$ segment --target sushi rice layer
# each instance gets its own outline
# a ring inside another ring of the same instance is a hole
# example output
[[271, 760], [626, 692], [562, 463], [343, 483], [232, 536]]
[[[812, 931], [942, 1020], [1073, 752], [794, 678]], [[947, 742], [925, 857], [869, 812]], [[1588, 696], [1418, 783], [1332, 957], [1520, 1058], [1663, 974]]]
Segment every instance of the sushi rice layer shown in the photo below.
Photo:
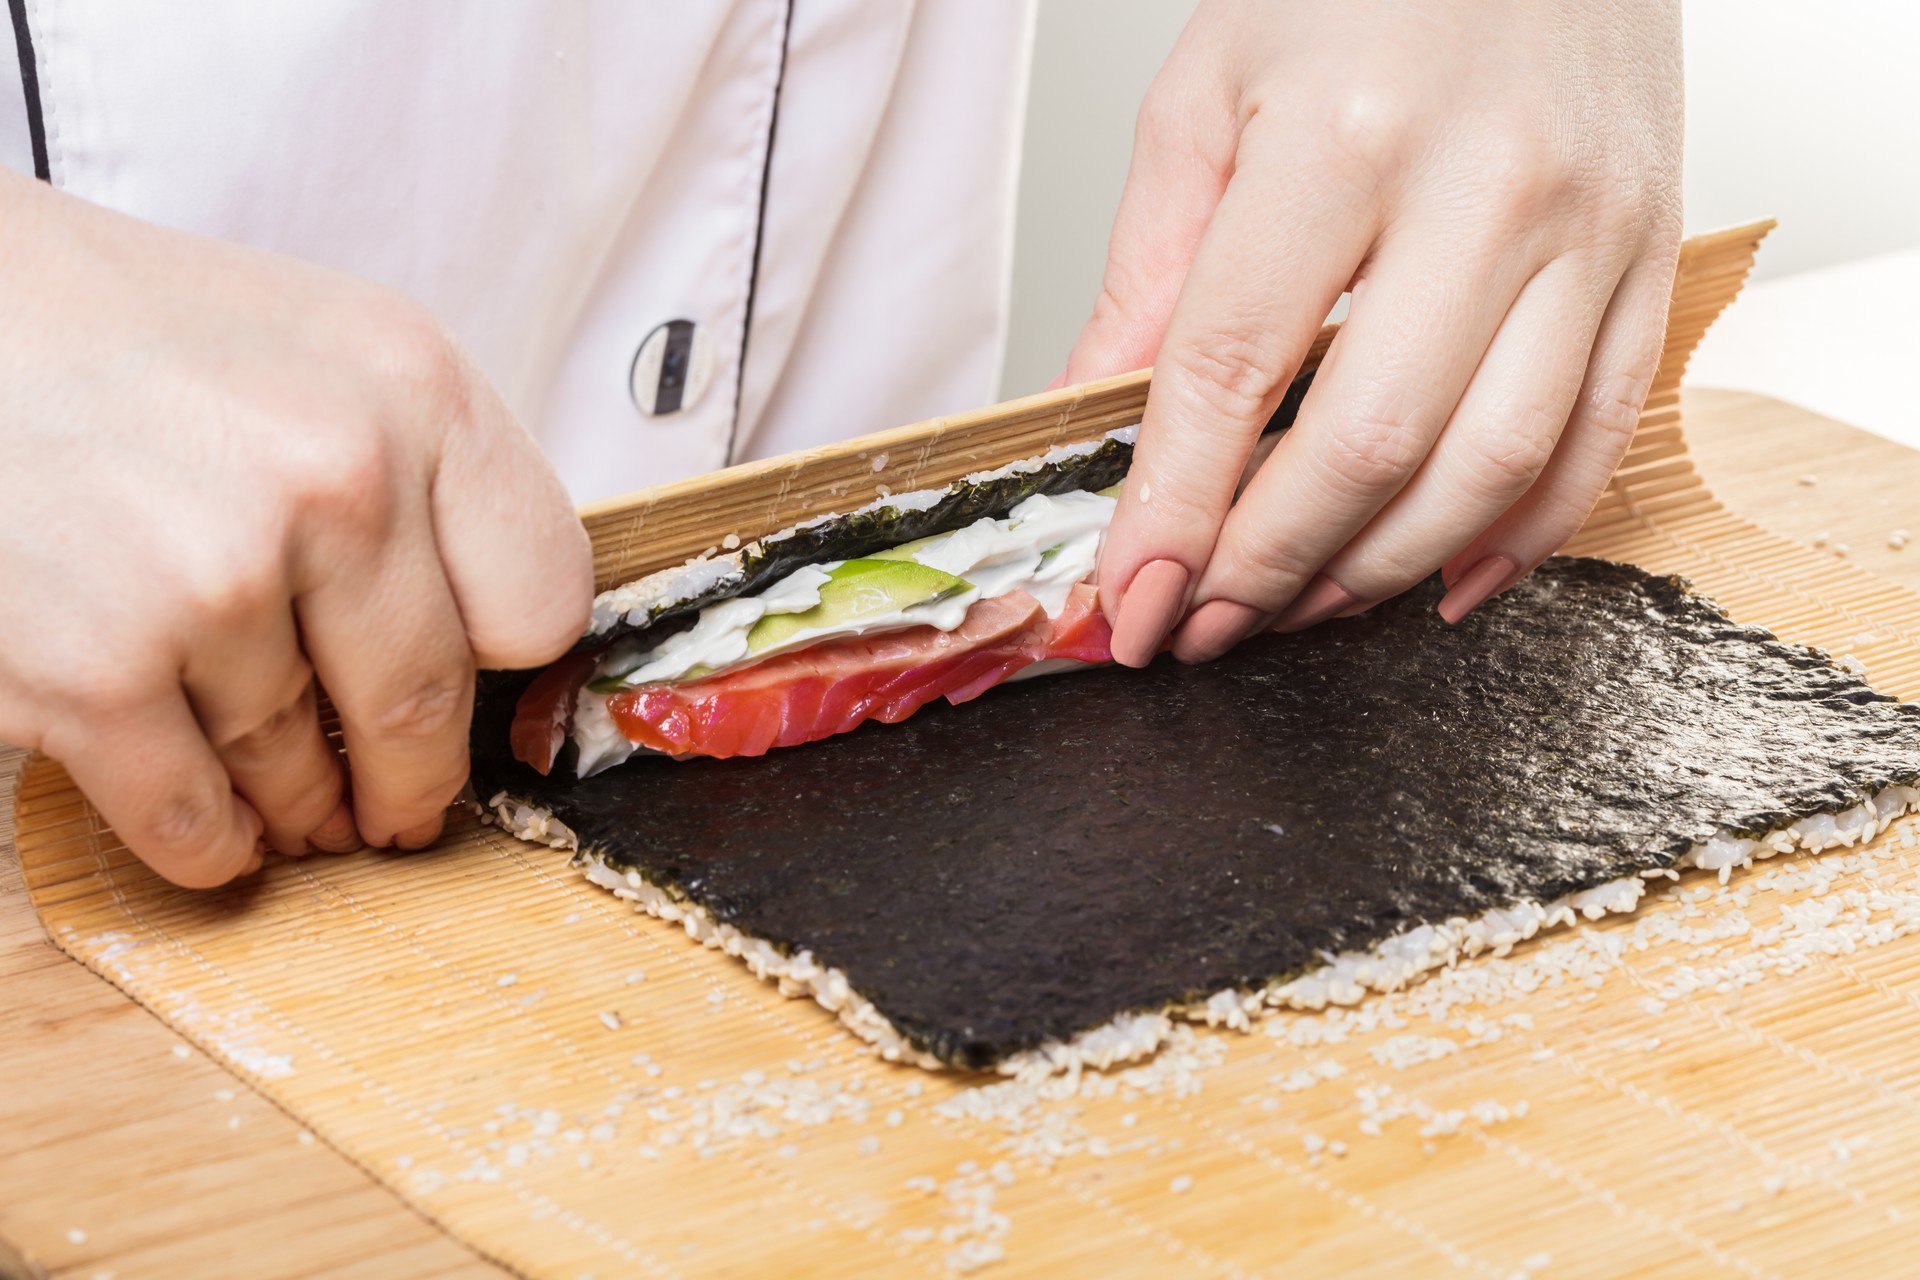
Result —
[[[1903, 814], [1920, 809], [1920, 787], [1893, 785], [1845, 811], [1815, 814], [1751, 839], [1723, 831], [1691, 847], [1674, 865], [1595, 885], [1547, 903], [1519, 901], [1472, 918], [1425, 924], [1388, 938], [1365, 951], [1346, 951], [1308, 973], [1279, 977], [1257, 989], [1225, 989], [1202, 1001], [1150, 1010], [1117, 1011], [1110, 1022], [1077, 1035], [1013, 1054], [997, 1064], [999, 1073], [1029, 1081], [1132, 1062], [1147, 1057], [1173, 1037], [1177, 1019], [1248, 1031], [1265, 1012], [1357, 1004], [1370, 992], [1397, 991], [1424, 973], [1488, 951], [1498, 957], [1545, 929], [1635, 909], [1650, 878], [1678, 879], [1680, 869], [1717, 870], [1724, 885], [1735, 868], [1800, 849], [1811, 853], [1866, 844]], [[575, 833], [546, 810], [517, 803], [501, 791], [480, 807], [482, 818], [524, 841], [573, 852], [573, 864], [590, 880], [650, 915], [682, 924], [691, 938], [741, 959], [757, 978], [773, 982], [789, 997], [811, 997], [888, 1061], [949, 1070], [940, 1060], [915, 1048], [837, 969], [819, 964], [807, 949], [789, 953], [714, 919], [702, 906], [611, 864], [592, 849], [581, 851]]]

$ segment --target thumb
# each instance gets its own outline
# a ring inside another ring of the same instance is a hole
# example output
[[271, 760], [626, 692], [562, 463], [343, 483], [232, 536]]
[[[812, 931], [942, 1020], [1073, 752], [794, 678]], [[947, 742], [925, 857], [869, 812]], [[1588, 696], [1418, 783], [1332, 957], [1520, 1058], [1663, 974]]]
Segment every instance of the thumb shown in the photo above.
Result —
[[434, 529], [438, 548], [478, 665], [501, 668], [529, 667], [552, 661], [584, 632], [593, 595], [592, 558], [588, 539], [564, 487], [533, 439], [477, 371], [471, 373], [464, 419], [448, 434], [433, 486]]

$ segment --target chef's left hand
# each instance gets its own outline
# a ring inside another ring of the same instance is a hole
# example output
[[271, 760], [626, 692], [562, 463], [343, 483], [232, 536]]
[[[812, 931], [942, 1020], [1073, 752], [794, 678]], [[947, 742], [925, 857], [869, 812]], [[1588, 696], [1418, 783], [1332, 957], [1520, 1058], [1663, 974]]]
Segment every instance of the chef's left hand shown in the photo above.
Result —
[[[1658, 362], [1678, 248], [1681, 103], [1678, 0], [1203, 0], [1143, 104], [1100, 300], [1069, 361], [1068, 382], [1155, 365], [1133, 469], [1108, 538], [1099, 576], [1118, 661], [1140, 666], [1172, 635], [1176, 657], [1204, 661], [1260, 628], [1297, 629], [1395, 595], [1444, 565], [1449, 622], [1530, 571], [1579, 527], [1625, 450]], [[1337, 296], [1351, 288], [1350, 314], [1292, 429], [1234, 496], [1255, 443]]]

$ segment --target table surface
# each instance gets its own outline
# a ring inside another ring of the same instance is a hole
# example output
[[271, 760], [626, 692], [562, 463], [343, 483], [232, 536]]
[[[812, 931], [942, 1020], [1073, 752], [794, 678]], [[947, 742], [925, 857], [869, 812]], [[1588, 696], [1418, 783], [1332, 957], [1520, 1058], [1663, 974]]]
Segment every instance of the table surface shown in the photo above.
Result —
[[1788, 401], [1914, 448], [1920, 448], [1920, 403], [1906, 381], [1912, 352], [1920, 347], [1920, 247], [1747, 285], [1739, 299], [1704, 336], [1689, 365], [1689, 381], [1697, 385], [1745, 388]]
[[[415, 1277], [499, 1275], [499, 1271], [432, 1227], [369, 1177], [119, 992], [48, 944], [24, 895], [12, 849], [11, 782], [20, 755], [0, 747], [0, 1023], [9, 1033], [0, 1039], [0, 1272], [81, 1277], [205, 1276], [209, 1275]], [[1862, 567], [1920, 591], [1920, 547], [1895, 549], [1888, 535], [1904, 521], [1920, 524], [1920, 500], [1901, 501], [1898, 494], [1920, 494], [1920, 453], [1777, 401], [1737, 392], [1689, 391], [1685, 411], [1695, 458], [1710, 487], [1732, 507], [1776, 534], [1845, 555]], [[210, 1130], [228, 1135], [218, 1155], [181, 1159], [178, 1150], [202, 1151]], [[135, 1187], [143, 1212], [106, 1219], [104, 1205], [124, 1206]], [[34, 1119], [32, 1144], [9, 1143], [4, 1135], [25, 1130]]]

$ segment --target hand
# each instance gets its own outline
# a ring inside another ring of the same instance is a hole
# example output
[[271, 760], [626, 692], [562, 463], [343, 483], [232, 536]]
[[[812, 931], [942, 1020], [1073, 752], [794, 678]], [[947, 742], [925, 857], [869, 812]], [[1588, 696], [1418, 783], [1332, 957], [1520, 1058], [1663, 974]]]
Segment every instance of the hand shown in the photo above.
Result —
[[[1070, 358], [1068, 382], [1155, 365], [1132, 473], [1105, 547], [1099, 579], [1119, 661], [1144, 664], [1178, 623], [1172, 651], [1184, 661], [1208, 660], [1260, 628], [1298, 629], [1396, 595], [1444, 565], [1449, 622], [1530, 571], [1579, 527], [1625, 451], [1659, 359], [1680, 234], [1681, 89], [1678, 0], [1343, 0], [1204, 0], [1144, 101], [1100, 299]], [[1234, 497], [1257, 438], [1335, 300], [1350, 287], [1350, 314], [1290, 431]]]
[[[0, 737], [59, 758], [134, 853], [180, 885], [213, 886], [259, 866], [261, 837], [283, 853], [431, 843], [467, 773], [465, 734], [475, 665], [528, 666], [557, 657], [584, 627], [591, 594], [590, 551], [564, 491], [531, 440], [426, 310], [390, 291], [295, 261], [145, 225], [0, 170], [0, 476]], [[352, 771], [352, 794], [315, 714], [315, 671], [339, 710]]]

